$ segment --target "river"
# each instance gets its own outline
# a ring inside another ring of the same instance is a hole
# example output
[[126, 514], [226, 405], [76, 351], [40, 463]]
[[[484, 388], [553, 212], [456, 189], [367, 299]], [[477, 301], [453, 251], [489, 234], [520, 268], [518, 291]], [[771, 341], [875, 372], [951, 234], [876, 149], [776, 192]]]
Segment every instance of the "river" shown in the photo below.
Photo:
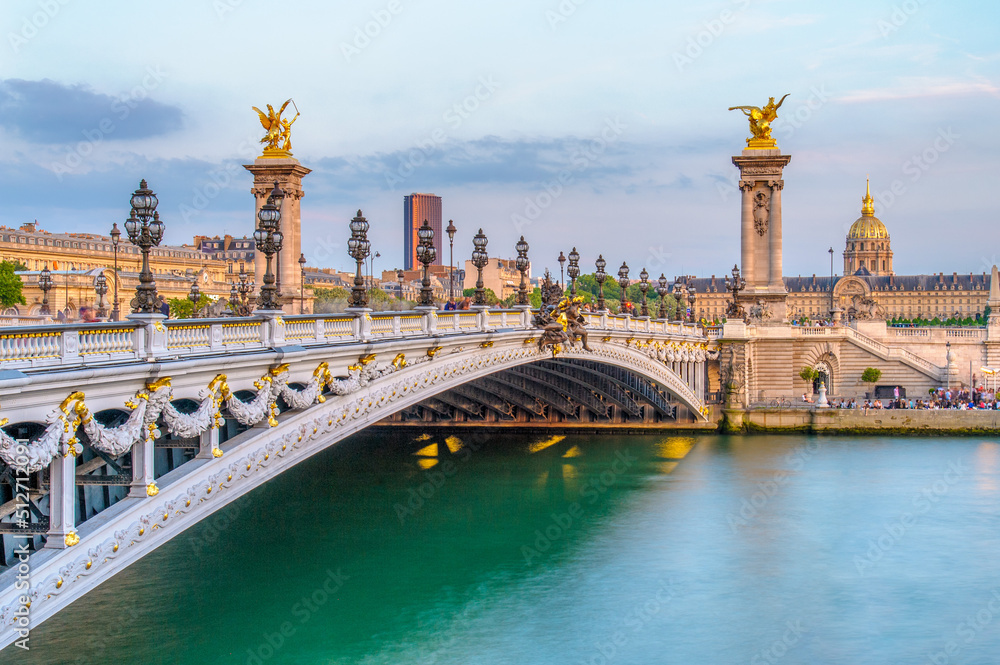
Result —
[[303, 463], [191, 528], [31, 632], [29, 653], [8, 646], [0, 655], [3, 663], [280, 664], [426, 664], [609, 665], [761, 663], [1000, 663], [1000, 443], [978, 438], [842, 438], [797, 436], [529, 435], [515, 431], [435, 433], [403, 429], [354, 436]]

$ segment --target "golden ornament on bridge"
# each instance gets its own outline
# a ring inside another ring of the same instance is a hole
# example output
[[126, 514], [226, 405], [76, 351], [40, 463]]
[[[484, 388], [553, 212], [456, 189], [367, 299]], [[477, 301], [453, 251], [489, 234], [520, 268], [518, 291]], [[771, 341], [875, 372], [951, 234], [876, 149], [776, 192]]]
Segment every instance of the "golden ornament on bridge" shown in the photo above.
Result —
[[752, 137], [747, 139], [748, 149], [768, 149], [776, 147], [776, 140], [771, 137], [771, 124], [777, 117], [777, 110], [789, 95], [785, 94], [776, 104], [773, 97], [769, 97], [769, 102], [762, 108], [754, 106], [737, 106], [731, 107], [727, 110], [741, 110], [749, 119], [749, 125]]
[[[265, 136], [260, 139], [260, 143], [265, 144], [262, 157], [281, 158], [292, 157], [290, 137], [291, 126], [300, 115], [294, 102], [290, 97], [276, 112], [270, 103], [266, 105], [267, 109], [266, 113], [255, 106], [251, 108], [257, 112], [262, 126], [266, 132]], [[290, 102], [297, 112], [291, 120], [281, 117]]]

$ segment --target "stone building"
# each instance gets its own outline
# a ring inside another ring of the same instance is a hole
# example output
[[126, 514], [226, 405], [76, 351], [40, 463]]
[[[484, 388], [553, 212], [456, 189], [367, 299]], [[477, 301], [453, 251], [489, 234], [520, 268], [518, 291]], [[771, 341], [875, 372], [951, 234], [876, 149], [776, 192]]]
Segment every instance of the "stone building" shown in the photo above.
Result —
[[[847, 276], [810, 276], [782, 277], [787, 292], [786, 307], [788, 319], [829, 319], [831, 308], [840, 308], [847, 319], [895, 318], [914, 319], [983, 318], [991, 283], [988, 273], [948, 274], [942, 273], [902, 276], [895, 274], [888, 230], [882, 221], [874, 216], [874, 204], [869, 189], [863, 199], [862, 215], [852, 225], [847, 235], [843, 255]], [[726, 291], [724, 278], [714, 276], [689, 279], [695, 290], [694, 312], [697, 318], [713, 322], [724, 318], [729, 295]], [[743, 297], [747, 308], [755, 302], [751, 294]]]
[[[490, 258], [488, 263], [483, 269], [483, 276], [484, 288], [493, 290], [499, 300], [503, 300], [516, 293], [520, 285], [520, 273], [516, 267], [516, 259], [506, 259]], [[465, 263], [463, 289], [475, 288], [478, 277], [478, 270], [469, 259]], [[526, 284], [530, 277], [530, 263], [526, 275]]]
[[[74, 317], [81, 306], [97, 306], [94, 282], [97, 274], [104, 272], [109, 289], [105, 299], [108, 310], [112, 309], [116, 280], [122, 316], [129, 312], [129, 302], [139, 281], [142, 257], [139, 248], [131, 244], [123, 233], [116, 253], [109, 236], [87, 233], [54, 233], [46, 231], [33, 222], [14, 229], [0, 226], [0, 260], [19, 262], [29, 269], [20, 273], [26, 305], [12, 307], [6, 314], [37, 315], [41, 307], [42, 293], [38, 286], [39, 272], [46, 267], [51, 271], [53, 286], [47, 297], [51, 311], [68, 311]], [[222, 258], [191, 247], [162, 245], [151, 249], [150, 262], [159, 293], [167, 299], [186, 297], [194, 280], [198, 280], [201, 292], [213, 296], [229, 297], [230, 285], [227, 279], [228, 262]], [[117, 280], [113, 268], [117, 255]]]

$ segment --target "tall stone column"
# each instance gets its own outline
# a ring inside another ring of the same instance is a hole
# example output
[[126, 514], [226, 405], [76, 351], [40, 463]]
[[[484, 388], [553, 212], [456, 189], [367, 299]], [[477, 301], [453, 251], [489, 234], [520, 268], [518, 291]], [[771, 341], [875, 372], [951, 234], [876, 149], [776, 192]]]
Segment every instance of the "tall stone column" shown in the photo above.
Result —
[[781, 192], [784, 184], [782, 180], [773, 180], [768, 183], [771, 190], [770, 197], [769, 239], [770, 261], [769, 280], [768, 284], [769, 290], [784, 290], [783, 278], [782, 239], [782, 223]]
[[779, 148], [745, 148], [741, 155], [732, 157], [733, 164], [740, 169], [740, 188], [742, 192], [741, 227], [741, 274], [748, 284], [742, 296], [752, 304], [763, 300], [771, 312], [770, 322], [786, 322], [786, 293], [782, 273], [782, 221], [781, 198], [783, 168], [790, 162], [791, 156], [782, 154]]
[[753, 194], [754, 183], [750, 181], [740, 180], [739, 185], [741, 192], [741, 268], [742, 277], [747, 280], [748, 287], [752, 287], [752, 277], [755, 271], [754, 249]]
[[[256, 197], [253, 224], [256, 229], [257, 214], [266, 201], [276, 181], [285, 194], [280, 207], [281, 217], [280, 230], [283, 235], [282, 248], [272, 261], [272, 267], [280, 284], [282, 300], [286, 314], [298, 314], [300, 310], [301, 270], [298, 261], [302, 248], [300, 202], [303, 195], [302, 180], [312, 170], [302, 166], [295, 158], [258, 157], [252, 165], [243, 166], [254, 175], [254, 183], [251, 192]], [[255, 282], [259, 288], [263, 283], [266, 261], [263, 253], [256, 251], [254, 262]], [[304, 312], [312, 312], [311, 299], [307, 294]]]

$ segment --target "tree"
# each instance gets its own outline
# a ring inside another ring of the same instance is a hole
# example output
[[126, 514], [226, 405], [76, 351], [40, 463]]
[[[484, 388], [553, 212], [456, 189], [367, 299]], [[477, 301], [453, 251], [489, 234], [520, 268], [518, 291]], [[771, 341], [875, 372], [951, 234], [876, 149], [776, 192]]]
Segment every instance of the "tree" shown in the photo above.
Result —
[[4, 308], [12, 307], [17, 304], [26, 305], [26, 301], [23, 295], [23, 283], [20, 277], [15, 274], [16, 267], [15, 264], [9, 261], [0, 262], [0, 304]]
[[799, 376], [806, 382], [811, 385], [812, 385], [819, 376], [819, 372], [814, 368], [805, 366], [799, 371]]
[[862, 372], [861, 380], [869, 386], [869, 392], [873, 393], [874, 384], [880, 380], [882, 373], [879, 369], [872, 367], [868, 367]]
[[[492, 306], [496, 305], [500, 302], [494, 291], [489, 288], [484, 288], [484, 297], [488, 306]], [[476, 289], [474, 288], [467, 288], [463, 290], [463, 297], [474, 297]]]
[[[177, 319], [181, 319], [192, 318], [194, 314], [194, 306], [191, 301], [186, 298], [172, 298], [168, 300], [169, 310], [171, 317]], [[207, 305], [213, 302], [206, 294], [202, 293], [199, 298], [197, 307], [199, 311]]]

